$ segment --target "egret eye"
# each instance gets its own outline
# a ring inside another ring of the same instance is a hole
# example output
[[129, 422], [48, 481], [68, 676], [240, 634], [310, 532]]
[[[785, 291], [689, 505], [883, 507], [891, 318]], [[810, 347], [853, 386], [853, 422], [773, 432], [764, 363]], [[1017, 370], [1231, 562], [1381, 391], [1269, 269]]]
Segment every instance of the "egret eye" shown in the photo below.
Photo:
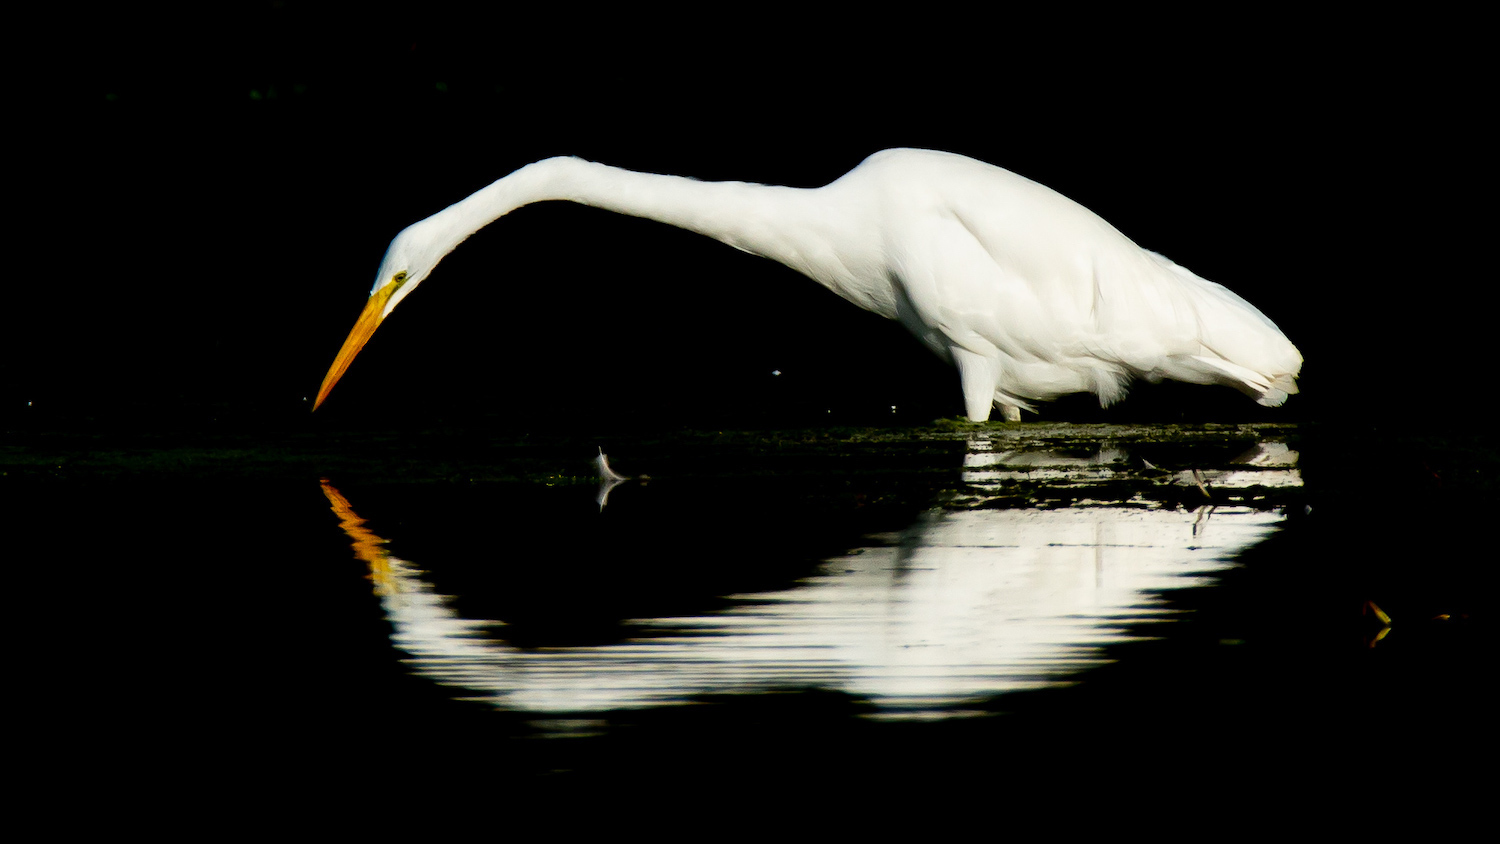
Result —
[[408, 276], [408, 271], [400, 271], [394, 275], [392, 281], [398, 286], [404, 283]]

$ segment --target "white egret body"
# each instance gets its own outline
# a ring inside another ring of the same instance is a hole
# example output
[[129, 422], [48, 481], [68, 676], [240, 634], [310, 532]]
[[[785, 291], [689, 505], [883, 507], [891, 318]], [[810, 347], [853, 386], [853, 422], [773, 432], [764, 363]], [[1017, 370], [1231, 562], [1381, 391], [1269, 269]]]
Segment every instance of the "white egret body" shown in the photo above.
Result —
[[983, 422], [996, 404], [1011, 421], [1036, 403], [1076, 392], [1093, 392], [1105, 406], [1121, 398], [1134, 377], [1234, 386], [1264, 405], [1279, 406], [1295, 388], [1303, 357], [1272, 321], [1238, 295], [1138, 246], [1101, 218], [1055, 191], [1003, 169], [955, 154], [897, 148], [875, 154], [840, 179], [820, 188], [802, 189], [638, 173], [572, 158], [550, 158], [524, 167], [396, 235], [380, 266], [370, 300], [326, 377], [314, 407], [321, 403], [377, 326], [463, 239], [521, 206], [548, 200], [571, 201], [686, 228], [789, 266], [861, 307], [903, 323], [937, 354], [958, 366], [968, 418]]

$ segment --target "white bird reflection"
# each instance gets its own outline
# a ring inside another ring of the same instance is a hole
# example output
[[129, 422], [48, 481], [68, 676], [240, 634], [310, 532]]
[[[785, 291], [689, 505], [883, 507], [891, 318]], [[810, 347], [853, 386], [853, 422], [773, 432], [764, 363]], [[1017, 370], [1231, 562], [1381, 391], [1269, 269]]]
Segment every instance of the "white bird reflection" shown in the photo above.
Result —
[[602, 447], [598, 447], [598, 455], [595, 460], [596, 468], [600, 478], [596, 501], [601, 513], [607, 504], [610, 492], [617, 486], [631, 479], [619, 474], [613, 470], [608, 461], [607, 455], [602, 451]]
[[[398, 646], [422, 676], [506, 708], [540, 714], [577, 714], [680, 703], [695, 695], [805, 686], [839, 690], [867, 699], [886, 717], [938, 717], [963, 714], [965, 705], [1002, 692], [1067, 681], [1068, 675], [1103, 660], [1101, 646], [1127, 638], [1125, 626], [1165, 614], [1159, 591], [1199, 583], [1276, 527], [1282, 514], [1229, 496], [1194, 512], [1137, 493], [1123, 502], [1074, 497], [1069, 505], [992, 508], [985, 495], [1021, 480], [1087, 487], [1142, 465], [1121, 449], [1107, 446], [1084, 458], [1048, 448], [998, 448], [981, 436], [970, 443], [963, 477], [971, 496], [948, 509], [933, 510], [903, 532], [872, 538], [869, 545], [824, 562], [818, 574], [782, 591], [737, 595], [728, 609], [707, 616], [632, 620], [628, 626], [651, 634], [608, 645], [521, 649], [507, 643], [503, 621], [461, 618], [415, 565], [390, 553], [385, 540], [368, 530], [340, 493], [325, 480], [324, 489], [361, 559], [367, 562]], [[1269, 442], [1229, 470], [1214, 470], [1215, 490], [1296, 485], [1295, 452]]]

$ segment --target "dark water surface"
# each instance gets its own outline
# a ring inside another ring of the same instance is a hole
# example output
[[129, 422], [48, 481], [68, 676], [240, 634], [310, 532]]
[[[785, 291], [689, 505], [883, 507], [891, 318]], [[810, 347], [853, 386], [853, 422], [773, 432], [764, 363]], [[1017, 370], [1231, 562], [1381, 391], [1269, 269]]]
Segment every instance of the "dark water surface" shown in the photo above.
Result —
[[[37, 433], [16, 436], [4, 452], [6, 519], [21, 583], [23, 689], [53, 747], [44, 768], [88, 760], [83, 777], [124, 777], [147, 757], [171, 771], [161, 782], [222, 798], [271, 785], [249, 771], [271, 764], [286, 789], [355, 773], [480, 789], [499, 780], [565, 790], [577, 786], [670, 788], [740, 780], [782, 786], [918, 780], [1036, 792], [1043, 783], [1088, 783], [1105, 793], [1156, 788], [1224, 794], [1399, 778], [1400, 791], [1473, 781], [1452, 772], [1491, 737], [1478, 686], [1491, 672], [1487, 578], [1494, 458], [1463, 437], [1391, 439], [1291, 426], [1022, 426], [639, 435], [520, 437], [468, 432], [111, 438]], [[627, 481], [601, 487], [591, 461], [601, 444]]]

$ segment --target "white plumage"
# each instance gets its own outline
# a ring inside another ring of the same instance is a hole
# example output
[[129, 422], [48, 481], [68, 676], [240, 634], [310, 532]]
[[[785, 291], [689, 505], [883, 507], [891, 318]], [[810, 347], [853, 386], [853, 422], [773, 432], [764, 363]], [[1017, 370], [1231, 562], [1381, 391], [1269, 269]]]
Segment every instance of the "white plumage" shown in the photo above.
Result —
[[1121, 398], [1133, 377], [1233, 386], [1265, 405], [1280, 405], [1295, 388], [1302, 355], [1266, 316], [1236, 294], [1138, 246], [1101, 218], [1063, 195], [1006, 170], [958, 155], [901, 148], [878, 153], [833, 183], [820, 188], [800, 189], [637, 173], [573, 158], [552, 158], [529, 165], [397, 234], [380, 266], [370, 300], [323, 382], [319, 405], [383, 318], [428, 275], [442, 258], [471, 234], [517, 208], [544, 200], [567, 200], [689, 229], [793, 268], [861, 307], [902, 322], [936, 353], [957, 365], [968, 417], [981, 422], [997, 404], [1007, 419], [1019, 419], [1019, 410], [1069, 393], [1093, 392], [1105, 406]]

